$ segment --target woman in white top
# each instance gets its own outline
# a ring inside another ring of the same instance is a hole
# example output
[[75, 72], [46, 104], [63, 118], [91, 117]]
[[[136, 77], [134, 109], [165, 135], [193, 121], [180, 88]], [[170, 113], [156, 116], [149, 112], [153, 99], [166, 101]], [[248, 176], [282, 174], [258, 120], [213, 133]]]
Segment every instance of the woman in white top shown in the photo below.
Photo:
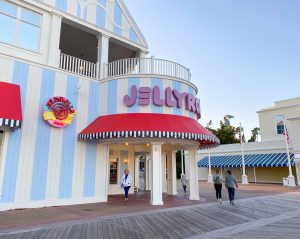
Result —
[[125, 168], [124, 173], [121, 179], [121, 187], [125, 188], [124, 189], [125, 195], [125, 201], [128, 200], [128, 192], [130, 188], [132, 183], [132, 178], [130, 174], [129, 176], [129, 171], [130, 170], [126, 169]]

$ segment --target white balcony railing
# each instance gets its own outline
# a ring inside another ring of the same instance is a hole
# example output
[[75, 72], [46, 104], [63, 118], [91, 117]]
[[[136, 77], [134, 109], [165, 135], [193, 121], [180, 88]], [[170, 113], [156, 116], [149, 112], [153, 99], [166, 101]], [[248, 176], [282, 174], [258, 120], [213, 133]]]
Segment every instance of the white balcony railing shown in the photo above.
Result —
[[97, 64], [87, 61], [68, 55], [61, 53], [60, 56], [60, 68], [67, 71], [77, 74], [87, 77], [92, 78], [96, 78], [97, 76]]
[[137, 74], [140, 75], [159, 75], [172, 77], [182, 79], [190, 82], [191, 75], [189, 69], [177, 63], [170, 61], [160, 59], [150, 58], [130, 58], [128, 59], [124, 59], [111, 62], [105, 65], [103, 74], [103, 78], [107, 78], [116, 76]]

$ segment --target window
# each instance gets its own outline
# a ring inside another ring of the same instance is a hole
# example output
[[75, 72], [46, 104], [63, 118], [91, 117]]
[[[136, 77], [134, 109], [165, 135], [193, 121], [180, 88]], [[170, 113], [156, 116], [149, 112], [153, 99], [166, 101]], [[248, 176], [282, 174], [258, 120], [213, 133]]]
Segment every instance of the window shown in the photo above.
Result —
[[118, 171], [118, 158], [110, 158], [110, 168], [109, 183], [112, 184], [117, 184], [118, 182], [118, 177], [117, 179]]
[[40, 42], [41, 15], [25, 8], [20, 7], [11, 3], [1, 0], [0, 1], [0, 42], [2, 42], [14, 45], [33, 51], [38, 51]]
[[276, 126], [276, 130], [277, 134], [283, 134], [284, 130], [284, 115], [276, 115], [275, 118]]

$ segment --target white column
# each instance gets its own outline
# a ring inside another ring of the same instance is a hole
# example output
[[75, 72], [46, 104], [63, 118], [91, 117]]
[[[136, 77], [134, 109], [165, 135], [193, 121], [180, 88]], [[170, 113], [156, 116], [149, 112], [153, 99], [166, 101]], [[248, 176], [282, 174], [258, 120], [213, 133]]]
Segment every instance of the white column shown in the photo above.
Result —
[[152, 179], [151, 170], [151, 158], [150, 156], [146, 156], [145, 165], [146, 163], [145, 178], [145, 190], [151, 190], [152, 186], [151, 184], [152, 182], [151, 177]]
[[61, 52], [59, 48], [61, 31], [61, 26], [62, 16], [57, 14], [53, 12], [50, 13], [52, 14], [51, 18], [50, 35], [48, 45], [49, 43], [48, 52], [48, 65], [54, 67], [58, 68], [60, 63], [60, 52]]
[[98, 42], [98, 51], [97, 58], [98, 74], [97, 79], [106, 77], [106, 68], [105, 66], [108, 62], [109, 41], [109, 37], [105, 35], [99, 35], [97, 36]]
[[[127, 161], [128, 159], [127, 165], [128, 170], [129, 168], [129, 173], [133, 176], [134, 176], [133, 173], [134, 173], [135, 165], [134, 161], [135, 157], [134, 147], [133, 144], [131, 146], [133, 147], [128, 147], [128, 156]], [[134, 187], [131, 187], [129, 191], [129, 193], [134, 193]], [[132, 184], [134, 185], [135, 181], [134, 183], [135, 177], [133, 177], [132, 180], [133, 180]]]
[[167, 176], [168, 174], [167, 181], [167, 194], [170, 195], [175, 195], [177, 194], [177, 190], [176, 173], [176, 152], [178, 151], [167, 152]]
[[162, 154], [162, 190], [163, 192], [167, 192], [167, 187], [166, 172], [166, 154], [164, 151]]
[[108, 190], [109, 184], [109, 145], [107, 144], [98, 144], [97, 147], [97, 153], [99, 154], [99, 158], [97, 159], [96, 166], [96, 172], [97, 170], [96, 177], [96, 190], [95, 197], [99, 198], [99, 201], [107, 201]]
[[185, 171], [186, 179], [189, 180], [190, 178], [190, 169], [189, 171], [190, 166], [189, 157], [189, 153], [188, 151], [184, 151], [185, 159], [184, 158], [185, 162]]
[[146, 56], [148, 53], [148, 52], [141, 50], [139, 51], [138, 52], [138, 58], [146, 58]]
[[161, 147], [162, 143], [152, 143], [151, 148], [151, 168], [152, 182], [151, 197], [150, 204], [153, 205], [163, 205], [162, 194], [162, 185], [161, 158], [162, 154], [161, 151]]
[[295, 162], [296, 173], [298, 186], [300, 185], [300, 154], [295, 154], [294, 162]]
[[147, 52], [146, 52], [142, 50], [141, 49], [138, 53], [138, 58], [140, 58], [139, 61], [139, 65], [136, 65], [137, 69], [138, 68], [140, 69], [138, 70], [140, 74], [144, 74], [146, 73], [145, 70], [146, 61], [148, 61], [144, 58], [146, 58]]
[[292, 173], [291, 163], [289, 149], [288, 134], [287, 136], [288, 132], [286, 126], [286, 124], [284, 124], [284, 129], [285, 135], [284, 133], [286, 148], [286, 152], [288, 160], [289, 175], [288, 176], [288, 186], [296, 186], [295, 181], [295, 179]]
[[244, 155], [243, 140], [242, 128], [241, 123], [239, 123], [240, 129], [240, 139], [241, 147], [242, 163], [243, 174], [242, 177], [242, 184], [249, 184], [248, 182], [248, 178], [245, 172], [245, 166]]
[[211, 169], [211, 163], [210, 150], [208, 152], [208, 172], [209, 170], [208, 177], [208, 183], [212, 183], [213, 182], [212, 178]]
[[197, 159], [196, 155], [197, 150], [195, 149], [189, 149], [189, 160], [190, 182], [190, 200], [199, 200], [199, 193], [198, 178], [198, 174]]
[[134, 177], [135, 181], [134, 179], [134, 186], [135, 186], [137, 193], [139, 189], [139, 166], [140, 162], [139, 158], [141, 157], [137, 156], [135, 158], [135, 164]]
[[183, 174], [184, 176], [184, 168], [183, 157], [184, 151], [182, 150], [180, 151], [181, 155], [181, 178], [182, 176]]

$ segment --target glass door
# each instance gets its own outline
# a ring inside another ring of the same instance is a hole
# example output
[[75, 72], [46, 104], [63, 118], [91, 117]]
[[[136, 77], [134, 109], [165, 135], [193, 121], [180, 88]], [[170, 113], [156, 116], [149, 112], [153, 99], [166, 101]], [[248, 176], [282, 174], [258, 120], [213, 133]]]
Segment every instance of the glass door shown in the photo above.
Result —
[[118, 176], [119, 158], [116, 158], [110, 157], [110, 165], [109, 180], [109, 184], [118, 184]]

